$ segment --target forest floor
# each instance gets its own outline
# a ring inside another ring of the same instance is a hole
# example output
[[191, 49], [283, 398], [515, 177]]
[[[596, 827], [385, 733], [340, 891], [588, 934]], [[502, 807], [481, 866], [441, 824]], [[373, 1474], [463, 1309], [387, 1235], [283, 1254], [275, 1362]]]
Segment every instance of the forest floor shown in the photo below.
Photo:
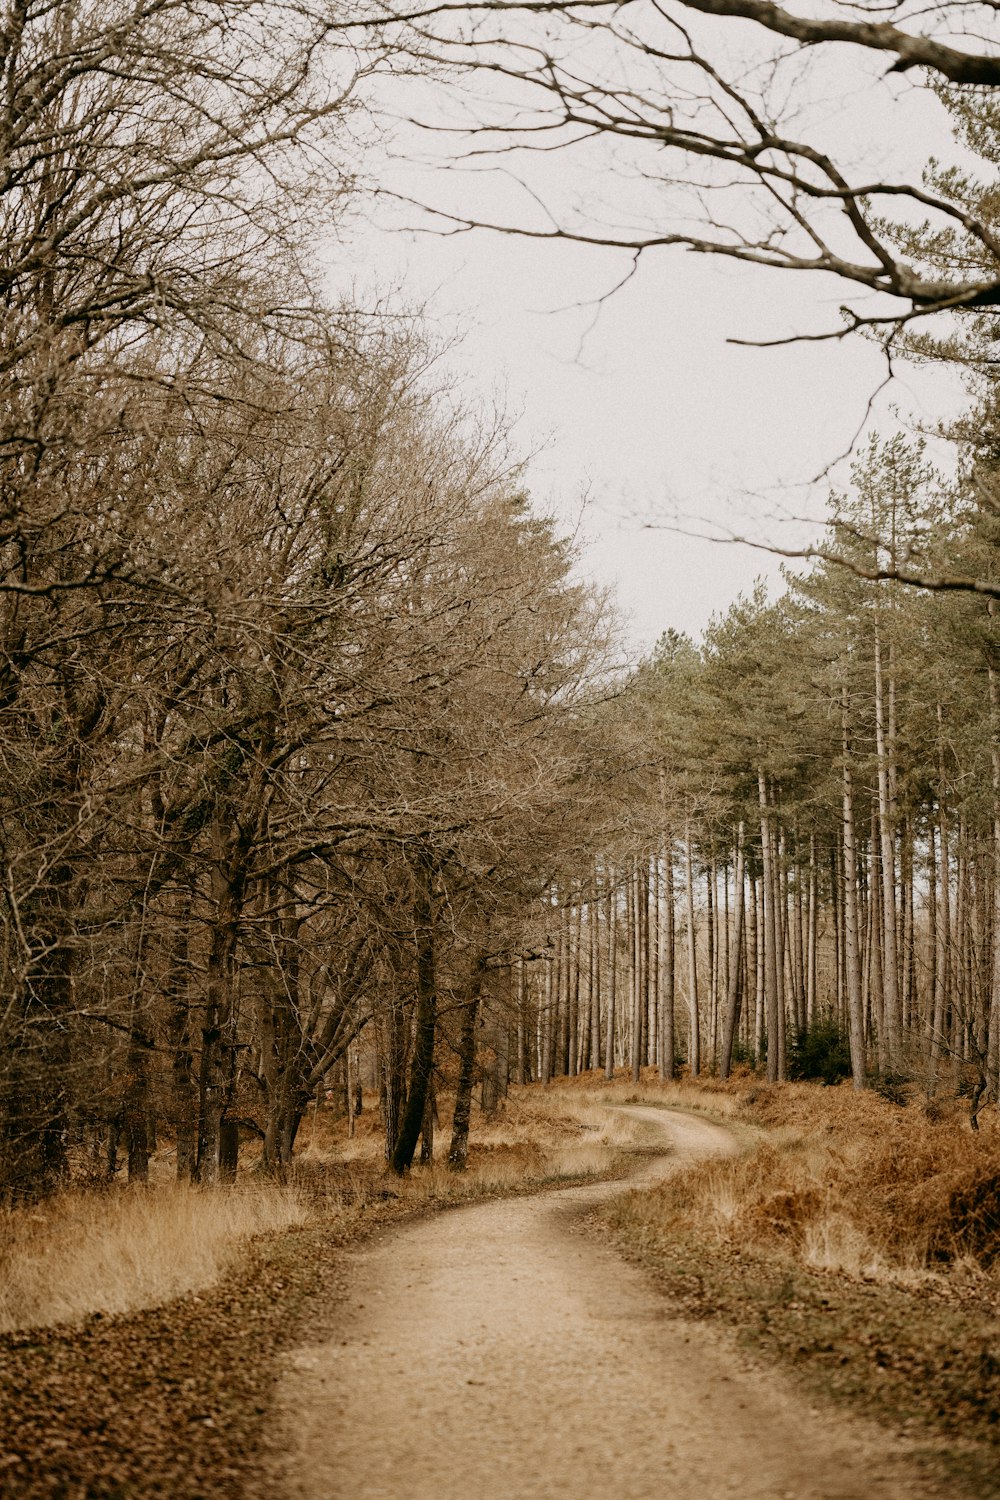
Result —
[[[452, 1188], [439, 1173], [417, 1173], [408, 1192], [367, 1169], [367, 1190], [348, 1212], [331, 1212], [321, 1189], [307, 1224], [253, 1240], [219, 1282], [158, 1306], [0, 1337], [0, 1496], [109, 1500], [338, 1496], [497, 1500], [613, 1492], [623, 1497], [758, 1496], [760, 1500], [1000, 1495], [996, 1442], [1000, 1367], [995, 1278], [990, 1272], [907, 1278], [804, 1264], [786, 1200], [808, 1202], [809, 1188], [783, 1193], [776, 1238], [773, 1206], [752, 1234], [725, 1197], [741, 1174], [775, 1199], [765, 1168], [786, 1167], [804, 1130], [796, 1117], [855, 1108], [840, 1090], [773, 1091], [590, 1084], [524, 1092], [509, 1104], [507, 1134], [480, 1148], [480, 1169]], [[559, 1172], [548, 1171], [531, 1133], [564, 1136]], [[707, 1191], [714, 1211], [725, 1207], [729, 1230], [711, 1229], [698, 1206]], [[539, 1193], [548, 1176], [590, 1176], [590, 1182]], [[620, 1122], [597, 1151], [595, 1112]], [[459, 1193], [471, 1202], [444, 1215], [429, 1214]], [[881, 1100], [863, 1105], [887, 1139]], [[633, 1163], [629, 1184], [594, 1180], [622, 1177], [624, 1148]], [[323, 1184], [322, 1164], [313, 1159], [305, 1176]], [[984, 1162], [997, 1150], [990, 1139], [975, 1146]]]

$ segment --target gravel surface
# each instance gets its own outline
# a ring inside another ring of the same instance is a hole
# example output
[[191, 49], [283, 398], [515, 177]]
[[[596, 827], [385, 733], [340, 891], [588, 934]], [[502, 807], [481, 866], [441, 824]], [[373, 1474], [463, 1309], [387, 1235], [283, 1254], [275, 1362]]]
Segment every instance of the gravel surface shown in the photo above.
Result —
[[[328, 1338], [289, 1353], [277, 1396], [286, 1452], [278, 1485], [294, 1500], [583, 1500], [608, 1495], [627, 1500], [707, 1500], [738, 1495], [745, 1500], [917, 1500], [942, 1493], [919, 1469], [904, 1443], [865, 1423], [816, 1407], [776, 1372], [752, 1367], [724, 1331], [676, 1319], [642, 1273], [625, 1262], [586, 1226], [586, 1212], [622, 1187], [604, 1183], [550, 1195], [479, 1205], [390, 1231], [346, 1256], [347, 1295]], [[734, 1150], [729, 1132], [694, 1116], [637, 1107], [630, 1111], [665, 1132], [673, 1152], [646, 1170], [650, 1177], [686, 1160]]]

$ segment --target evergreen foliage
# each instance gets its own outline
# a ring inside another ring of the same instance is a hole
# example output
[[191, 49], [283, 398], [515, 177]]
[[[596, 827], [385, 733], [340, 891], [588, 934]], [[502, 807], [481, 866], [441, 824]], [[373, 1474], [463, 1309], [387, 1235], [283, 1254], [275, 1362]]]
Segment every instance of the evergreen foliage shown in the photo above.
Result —
[[848, 1037], [836, 1021], [827, 1018], [797, 1032], [789, 1052], [788, 1075], [791, 1080], [818, 1080], [827, 1085], [835, 1084], [851, 1076], [851, 1063]]

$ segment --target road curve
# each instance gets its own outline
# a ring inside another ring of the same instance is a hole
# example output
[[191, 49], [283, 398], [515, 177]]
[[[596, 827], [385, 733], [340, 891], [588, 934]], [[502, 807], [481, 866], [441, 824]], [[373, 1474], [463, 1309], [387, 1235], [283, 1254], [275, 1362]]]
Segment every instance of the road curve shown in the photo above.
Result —
[[[727, 1338], [704, 1324], [680, 1323], [643, 1275], [581, 1225], [579, 1211], [622, 1189], [621, 1184], [596, 1184], [561, 1192], [467, 1207], [391, 1231], [350, 1256], [349, 1293], [333, 1339], [295, 1351], [278, 1394], [287, 1455], [281, 1483], [289, 1500], [671, 1500], [912, 1500], [937, 1493], [886, 1435], [838, 1415], [817, 1411], [776, 1373], [749, 1369]], [[656, 1124], [673, 1149], [631, 1182], [673, 1170], [678, 1163], [736, 1149], [727, 1130], [691, 1115], [637, 1107], [629, 1111]]]

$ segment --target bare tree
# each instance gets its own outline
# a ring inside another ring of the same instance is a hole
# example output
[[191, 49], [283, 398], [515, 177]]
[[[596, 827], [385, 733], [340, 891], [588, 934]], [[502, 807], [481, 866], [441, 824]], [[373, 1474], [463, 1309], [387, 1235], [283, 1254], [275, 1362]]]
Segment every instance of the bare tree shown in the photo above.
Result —
[[[1000, 245], [992, 214], [968, 199], [959, 176], [922, 179], [852, 166], [858, 143], [840, 142], [825, 122], [809, 123], [812, 59], [835, 55], [856, 93], [879, 86], [874, 61], [915, 85], [985, 93], [1000, 80], [1000, 55], [990, 6], [856, 7], [853, 15], [801, 16], [762, 0], [496, 0], [483, 3], [387, 7], [379, 33], [450, 67], [465, 114], [424, 112], [427, 129], [451, 137], [458, 152], [481, 169], [492, 161], [507, 179], [523, 170], [527, 189], [522, 216], [497, 222], [473, 210], [431, 208], [434, 224], [445, 232], [481, 225], [535, 237], [619, 247], [634, 265], [646, 252], [672, 247], [780, 269], [833, 274], [849, 288], [878, 296], [846, 311], [842, 325], [814, 336], [833, 337], [864, 327], [889, 334], [933, 312], [993, 308], [1000, 302]], [[570, 205], [530, 174], [531, 153], [571, 153], [594, 172], [588, 206]], [[972, 252], [936, 266], [901, 241], [899, 224], [964, 236]], [[609, 162], [618, 176], [640, 185], [623, 206], [597, 187]], [[942, 110], [942, 153], [952, 144], [950, 126]]]

